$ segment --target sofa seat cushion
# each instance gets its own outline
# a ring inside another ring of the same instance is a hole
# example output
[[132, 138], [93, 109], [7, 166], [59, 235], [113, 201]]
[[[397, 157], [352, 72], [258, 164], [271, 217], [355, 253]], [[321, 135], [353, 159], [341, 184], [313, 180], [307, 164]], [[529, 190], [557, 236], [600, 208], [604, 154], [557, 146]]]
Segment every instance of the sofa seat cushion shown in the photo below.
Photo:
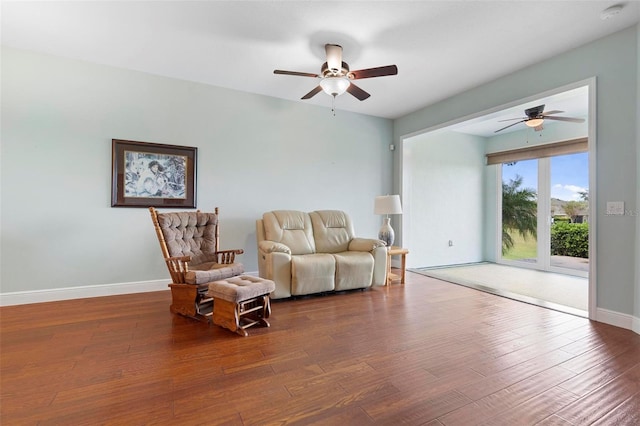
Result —
[[336, 253], [332, 255], [335, 257], [336, 268], [335, 289], [336, 291], [370, 287], [372, 282], [374, 265], [374, 257], [368, 252], [345, 251], [347, 252]]
[[335, 262], [334, 258], [331, 254], [321, 253], [312, 254], [292, 256], [291, 263], [291, 273], [292, 277], [291, 288], [291, 295], [302, 295], [334, 290], [335, 286], [334, 280], [335, 274]]
[[189, 284], [205, 284], [210, 282], [232, 277], [244, 273], [244, 268], [241, 263], [221, 264], [210, 262], [198, 265], [189, 265], [189, 270], [185, 275], [185, 282]]

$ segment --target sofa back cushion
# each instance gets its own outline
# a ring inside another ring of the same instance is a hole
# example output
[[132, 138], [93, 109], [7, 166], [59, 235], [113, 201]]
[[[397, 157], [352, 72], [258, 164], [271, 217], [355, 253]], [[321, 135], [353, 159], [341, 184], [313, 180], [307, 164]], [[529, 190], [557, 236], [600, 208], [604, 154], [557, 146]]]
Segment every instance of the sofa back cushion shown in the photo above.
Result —
[[296, 255], [311, 254], [316, 252], [311, 221], [309, 214], [305, 212], [285, 210], [267, 212], [263, 214], [263, 221], [266, 239], [272, 241], [281, 243], [289, 247], [292, 255]]
[[324, 210], [320, 211], [315, 211], [310, 214], [317, 253], [336, 253], [343, 252], [348, 250], [349, 243], [354, 237], [354, 230], [350, 218], [345, 212], [336, 210]]

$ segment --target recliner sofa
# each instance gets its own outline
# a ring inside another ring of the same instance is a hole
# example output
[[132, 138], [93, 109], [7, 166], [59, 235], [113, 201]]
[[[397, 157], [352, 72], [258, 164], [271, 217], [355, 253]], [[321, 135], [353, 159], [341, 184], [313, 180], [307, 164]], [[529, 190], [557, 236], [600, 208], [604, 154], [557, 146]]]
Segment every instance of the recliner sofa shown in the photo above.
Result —
[[277, 287], [270, 297], [277, 299], [310, 294], [339, 291], [362, 288], [385, 284], [387, 255], [384, 242], [378, 239], [364, 238], [356, 238], [351, 220], [345, 212], [337, 210], [327, 210], [308, 212], [285, 210], [266, 212], [256, 222], [259, 273], [260, 277], [274, 281]]

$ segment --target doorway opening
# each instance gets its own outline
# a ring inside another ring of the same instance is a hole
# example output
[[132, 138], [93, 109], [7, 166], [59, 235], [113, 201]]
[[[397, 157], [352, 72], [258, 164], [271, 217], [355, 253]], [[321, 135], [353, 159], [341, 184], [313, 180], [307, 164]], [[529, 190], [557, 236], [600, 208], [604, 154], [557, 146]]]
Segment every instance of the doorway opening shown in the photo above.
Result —
[[[595, 274], [591, 274], [595, 252], [595, 218], [590, 213], [595, 202], [595, 101], [595, 79], [590, 79], [434, 128], [401, 138], [403, 213], [401, 231], [403, 245], [411, 249], [412, 254], [407, 265], [410, 270], [488, 291], [547, 307], [585, 316], [595, 313]], [[544, 125], [536, 128], [515, 125], [497, 133], [506, 121], [537, 105], [544, 105], [561, 116], [582, 117], [585, 123], [544, 120]], [[509, 282], [518, 284], [521, 269], [532, 270], [544, 284], [530, 284], [537, 291], [552, 283], [559, 292], [580, 292], [568, 298], [580, 302], [579, 306], [559, 302], [550, 295], [550, 290], [535, 292], [506, 287]], [[516, 218], [503, 217], [503, 203], [513, 202], [503, 197], [510, 191], [521, 197], [521, 190], [528, 190], [528, 214], [518, 205]], [[454, 276], [458, 269], [488, 265], [500, 266], [489, 275], [489, 282], [478, 283], [477, 278], [483, 275], [476, 271], [474, 277]], [[501, 154], [525, 151], [525, 157], [507, 158]]]

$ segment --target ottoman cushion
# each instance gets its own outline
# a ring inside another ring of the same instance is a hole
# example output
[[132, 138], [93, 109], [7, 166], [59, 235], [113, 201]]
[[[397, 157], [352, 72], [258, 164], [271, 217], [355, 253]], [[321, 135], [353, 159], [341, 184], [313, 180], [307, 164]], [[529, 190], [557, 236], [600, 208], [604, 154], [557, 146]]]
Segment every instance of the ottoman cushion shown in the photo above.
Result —
[[249, 299], [268, 294], [275, 290], [275, 284], [273, 281], [247, 275], [238, 276], [213, 282], [209, 284], [208, 296], [225, 300], [233, 303], [237, 303]]

